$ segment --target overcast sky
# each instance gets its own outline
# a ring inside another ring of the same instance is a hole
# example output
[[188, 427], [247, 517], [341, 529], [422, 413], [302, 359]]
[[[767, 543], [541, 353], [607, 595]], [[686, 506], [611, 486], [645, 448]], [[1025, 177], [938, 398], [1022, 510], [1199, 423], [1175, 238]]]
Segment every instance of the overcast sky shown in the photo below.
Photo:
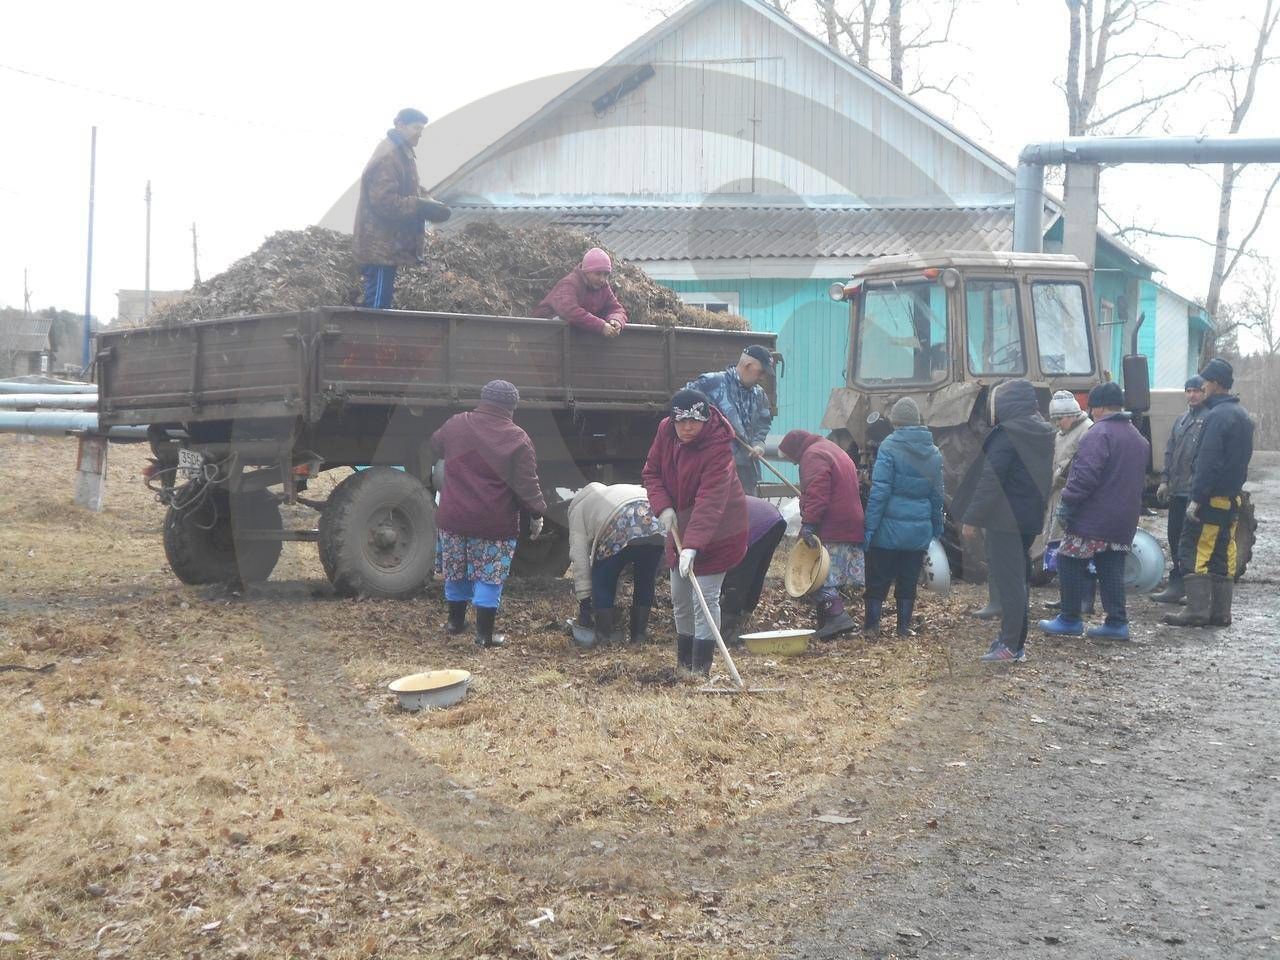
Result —
[[[500, 0], [454, 5], [372, 1], [360, 4], [230, 2], [197, 6], [170, 3], [46, 3], [9, 4], [0, 52], [0, 221], [0, 305], [22, 306], [23, 269], [29, 267], [33, 306], [83, 310], [90, 126], [98, 126], [98, 145], [93, 312], [107, 319], [116, 315], [116, 290], [144, 285], [144, 183], [153, 181], [152, 288], [187, 288], [192, 281], [191, 223], [198, 223], [201, 273], [207, 278], [258, 246], [268, 233], [315, 223], [353, 181], [397, 108], [412, 104], [439, 118], [479, 97], [539, 76], [598, 65], [656, 23], [662, 15], [644, 0]], [[1023, 143], [1062, 136], [1067, 122], [1059, 82], [1065, 60], [1067, 10], [1062, 0], [967, 0], [956, 22], [956, 43], [928, 64], [929, 80], [960, 74], [965, 108], [927, 96], [924, 101], [1010, 163]], [[1206, 170], [1124, 168], [1103, 174], [1107, 207], [1120, 221], [1144, 220], [1170, 232], [1214, 233], [1217, 196]], [[1252, 38], [1244, 17], [1258, 14], [1263, 0], [1188, 0], [1180, 25], [1198, 37], [1236, 46], [1244, 58]], [[1202, 296], [1207, 285], [1207, 247], [1168, 241], [1138, 244], [1167, 270], [1166, 282], [1188, 296]], [[1167, 120], [1170, 133], [1222, 132], [1221, 103], [1208, 85]], [[1245, 133], [1277, 134], [1264, 123], [1280, 98], [1280, 67], [1273, 67]], [[1241, 193], [1237, 223], [1245, 222], [1270, 175], [1257, 168]], [[1280, 214], [1273, 214], [1259, 241], [1274, 249]], [[794, 10], [807, 12], [808, 0], [794, 0]], [[1157, 79], [1176, 76], [1176, 64]]]

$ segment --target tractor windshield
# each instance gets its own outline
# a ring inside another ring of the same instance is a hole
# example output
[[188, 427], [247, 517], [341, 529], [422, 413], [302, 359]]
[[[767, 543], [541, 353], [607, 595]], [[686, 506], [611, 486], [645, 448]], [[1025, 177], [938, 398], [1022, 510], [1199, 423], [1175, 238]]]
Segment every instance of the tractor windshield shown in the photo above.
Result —
[[911, 280], [868, 284], [863, 293], [857, 336], [855, 380], [865, 383], [933, 383], [945, 379], [949, 368], [947, 299], [945, 290], [935, 281]]

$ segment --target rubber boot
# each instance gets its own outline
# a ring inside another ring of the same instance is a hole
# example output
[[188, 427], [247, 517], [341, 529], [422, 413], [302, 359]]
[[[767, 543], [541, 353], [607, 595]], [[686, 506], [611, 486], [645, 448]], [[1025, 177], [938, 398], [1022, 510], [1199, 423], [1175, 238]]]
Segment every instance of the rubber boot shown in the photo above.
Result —
[[493, 634], [497, 608], [476, 607], [475, 644], [480, 647], [499, 647], [503, 645], [504, 641], [502, 637]]
[[857, 625], [845, 610], [841, 597], [837, 594], [835, 598], [828, 604], [819, 608], [822, 625], [817, 631], [816, 635], [817, 639], [827, 639], [856, 629]]
[[692, 651], [691, 674], [696, 677], [709, 677], [717, 642], [712, 638], [695, 638], [692, 642]]
[[989, 600], [985, 606], [977, 610], [972, 611], [971, 615], [980, 620], [988, 621], [1000, 618], [1002, 614], [1000, 607], [995, 604], [993, 600]]
[[1182, 611], [1165, 615], [1163, 619], [1166, 624], [1176, 626], [1202, 627], [1208, 624], [1211, 616], [1212, 598], [1212, 584], [1208, 576], [1199, 574], [1187, 574], [1184, 579], [1187, 603], [1186, 607]]
[[725, 615], [722, 611], [721, 630], [721, 636], [725, 643], [731, 646], [742, 644], [738, 637], [741, 631], [742, 621], [742, 617], [735, 615]]
[[620, 638], [615, 634], [616, 608], [597, 608], [594, 612], [594, 626], [597, 644], [604, 644], [617, 642]]
[[646, 606], [637, 606], [633, 605], [630, 610], [629, 625], [629, 639], [632, 644], [645, 644], [649, 642], [648, 627], [650, 616], [651, 608]]
[[677, 635], [677, 676], [692, 676], [693, 664], [693, 652], [694, 638], [686, 635]]
[[1181, 602], [1186, 594], [1184, 579], [1180, 574], [1171, 574], [1164, 589], [1152, 594], [1150, 598], [1153, 602], [1168, 604], [1176, 604]]
[[459, 635], [465, 631], [465, 619], [468, 602], [464, 601], [448, 601], [448, 621], [446, 627], [447, 635]]
[[1211, 594], [1210, 625], [1223, 627], [1230, 626], [1232, 622], [1231, 610], [1233, 595], [1233, 581], [1232, 577], [1215, 576], [1211, 578]]
[[897, 635], [901, 637], [913, 635], [910, 628], [914, 604], [914, 598], [910, 599], [896, 599], [897, 621]]
[[883, 605], [883, 600], [867, 597], [864, 602], [864, 624], [863, 631], [865, 636], [878, 636]]

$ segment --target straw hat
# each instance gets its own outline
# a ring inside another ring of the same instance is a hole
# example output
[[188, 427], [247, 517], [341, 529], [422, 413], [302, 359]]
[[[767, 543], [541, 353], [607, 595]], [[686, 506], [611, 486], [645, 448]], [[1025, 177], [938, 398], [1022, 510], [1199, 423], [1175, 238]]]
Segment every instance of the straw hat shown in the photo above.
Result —
[[824, 584], [829, 574], [830, 558], [828, 551], [819, 541], [817, 548], [811, 548], [802, 540], [798, 540], [788, 555], [784, 577], [785, 588], [789, 596], [799, 599], [815, 591]]

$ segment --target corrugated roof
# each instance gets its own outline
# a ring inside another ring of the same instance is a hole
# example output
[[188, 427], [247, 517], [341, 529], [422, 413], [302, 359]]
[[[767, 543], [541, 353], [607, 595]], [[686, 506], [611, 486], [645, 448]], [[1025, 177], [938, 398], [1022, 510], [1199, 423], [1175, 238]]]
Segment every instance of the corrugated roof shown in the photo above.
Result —
[[593, 234], [624, 258], [641, 262], [757, 258], [867, 258], [939, 249], [1008, 250], [1012, 239], [1013, 212], [1011, 206], [928, 208], [864, 208], [733, 206], [498, 206], [454, 205], [452, 218], [438, 229], [454, 232], [473, 222], [492, 219], [508, 229], [565, 225]]
[[8, 320], [0, 320], [0, 346], [14, 353], [40, 352], [49, 349], [49, 336], [53, 319], [37, 317], [18, 317]]

